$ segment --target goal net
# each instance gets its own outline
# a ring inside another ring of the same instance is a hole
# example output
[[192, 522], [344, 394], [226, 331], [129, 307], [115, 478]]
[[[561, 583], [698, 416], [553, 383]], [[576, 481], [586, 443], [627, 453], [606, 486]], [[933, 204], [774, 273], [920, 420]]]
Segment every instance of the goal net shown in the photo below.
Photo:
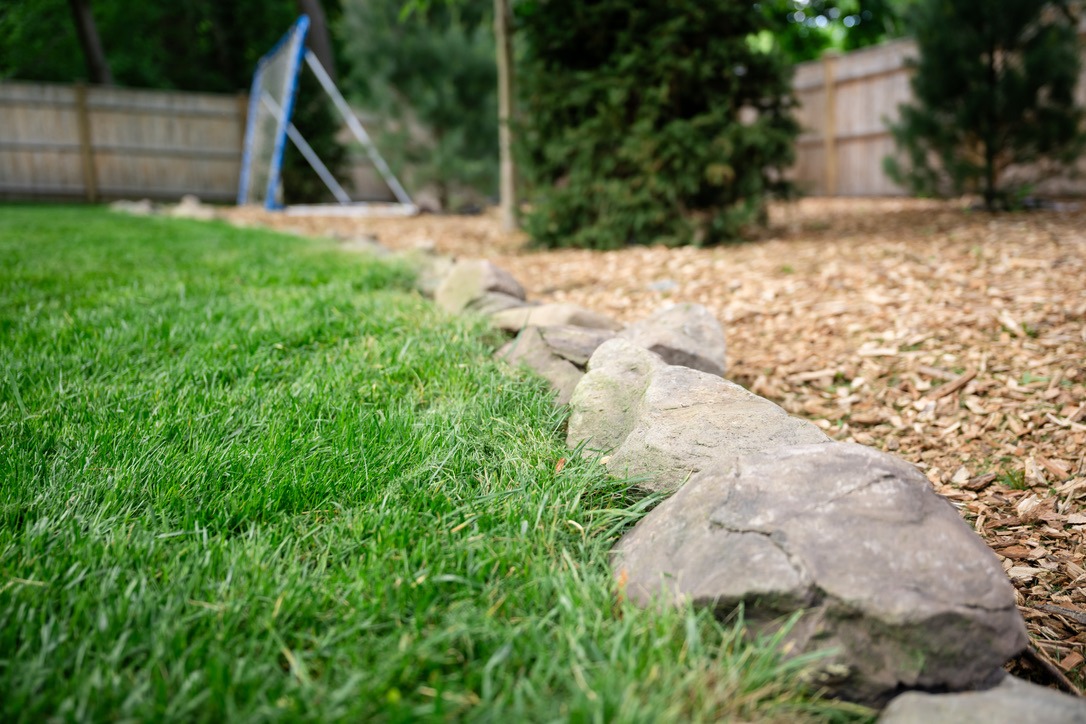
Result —
[[[392, 172], [350, 107], [314, 54], [305, 48], [305, 39], [309, 26], [309, 18], [303, 14], [272, 49], [259, 60], [254, 74], [249, 101], [238, 196], [238, 205], [262, 205], [269, 210], [285, 209], [297, 213], [328, 213], [328, 208], [321, 209], [317, 206], [288, 206], [282, 190], [281, 176], [284, 153], [289, 139], [339, 203], [331, 207], [333, 213], [379, 213], [405, 215], [417, 213], [417, 208]], [[346, 127], [360, 144], [396, 200], [396, 204], [376, 205], [354, 202], [291, 121], [303, 63], [308, 66], [340, 115]]]

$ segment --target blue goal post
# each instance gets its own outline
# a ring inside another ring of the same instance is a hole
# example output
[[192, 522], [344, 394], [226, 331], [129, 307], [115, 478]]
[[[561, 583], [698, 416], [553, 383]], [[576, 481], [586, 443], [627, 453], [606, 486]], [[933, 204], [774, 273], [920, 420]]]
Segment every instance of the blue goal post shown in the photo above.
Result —
[[[237, 201], [238, 205], [262, 205], [269, 210], [283, 209], [287, 203], [282, 194], [281, 173], [287, 139], [292, 142], [337, 200], [340, 209], [351, 208], [365, 212], [366, 204], [355, 204], [291, 121], [303, 62], [308, 65], [342, 117], [346, 126], [362, 146], [398, 202], [385, 210], [395, 214], [414, 214], [417, 209], [330, 78], [313, 53], [304, 47], [309, 24], [308, 16], [302, 15], [268, 53], [258, 61], [250, 92]], [[304, 213], [318, 207], [293, 207]]]

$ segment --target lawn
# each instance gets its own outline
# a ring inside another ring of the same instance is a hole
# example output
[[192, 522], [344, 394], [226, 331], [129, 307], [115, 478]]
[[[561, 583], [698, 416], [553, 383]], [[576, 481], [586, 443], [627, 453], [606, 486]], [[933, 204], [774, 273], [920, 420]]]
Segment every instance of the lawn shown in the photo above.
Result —
[[732, 718], [753, 720], [854, 719], [864, 713], [807, 695], [796, 682], [803, 661], [780, 662], [767, 641], [744, 639], [742, 625], [686, 611], [640, 611], [623, 602], [606, 564], [615, 537], [655, 503], [563, 447], [563, 418], [538, 380], [513, 376], [490, 359], [492, 335], [478, 322], [448, 319], [411, 291], [408, 269], [337, 251], [331, 243], [206, 223], [118, 216], [90, 208], [6, 207], [0, 211], [0, 714], [5, 721], [80, 720], [292, 721], [423, 719], [625, 721]]

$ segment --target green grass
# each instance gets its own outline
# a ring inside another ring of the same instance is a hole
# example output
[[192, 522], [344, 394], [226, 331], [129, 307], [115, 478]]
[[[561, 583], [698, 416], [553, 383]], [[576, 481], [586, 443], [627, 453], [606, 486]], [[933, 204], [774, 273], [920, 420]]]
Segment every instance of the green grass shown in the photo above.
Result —
[[0, 210], [0, 714], [4, 721], [85, 720], [282, 721], [464, 719], [484, 721], [738, 719], [854, 719], [864, 713], [804, 695], [795, 682], [803, 661], [780, 662], [767, 641], [745, 643], [741, 624], [719, 624], [701, 612], [638, 610], [620, 600], [606, 562], [613, 540], [653, 504], [563, 447], [562, 419], [538, 380], [511, 377], [490, 360], [488, 334], [480, 325], [445, 318], [410, 291], [406, 269], [336, 252], [329, 244], [213, 224], [127, 217], [89, 209], [8, 207]]

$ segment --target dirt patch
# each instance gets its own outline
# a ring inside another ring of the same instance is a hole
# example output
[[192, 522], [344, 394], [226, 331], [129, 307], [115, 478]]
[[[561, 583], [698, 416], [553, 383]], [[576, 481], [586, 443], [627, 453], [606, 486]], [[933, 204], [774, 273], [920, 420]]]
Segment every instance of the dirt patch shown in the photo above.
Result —
[[993, 215], [965, 210], [958, 204], [909, 200], [811, 200], [773, 208], [771, 228], [757, 243], [707, 249], [640, 247], [611, 252], [528, 250], [524, 235], [501, 233], [495, 216], [463, 217], [424, 216], [413, 219], [338, 219], [288, 217], [247, 210], [226, 211], [235, 221], [345, 239], [369, 234], [393, 249], [431, 243], [438, 251], [458, 256], [491, 258], [523, 282], [531, 300], [577, 303], [629, 323], [672, 301], [705, 304], [724, 324], [728, 340], [729, 378], [817, 423], [833, 436], [891, 451], [922, 468], [937, 491], [951, 501], [997, 553], [1018, 592], [1020, 607], [1040, 651], [1081, 683], [1086, 644], [1086, 209]]

